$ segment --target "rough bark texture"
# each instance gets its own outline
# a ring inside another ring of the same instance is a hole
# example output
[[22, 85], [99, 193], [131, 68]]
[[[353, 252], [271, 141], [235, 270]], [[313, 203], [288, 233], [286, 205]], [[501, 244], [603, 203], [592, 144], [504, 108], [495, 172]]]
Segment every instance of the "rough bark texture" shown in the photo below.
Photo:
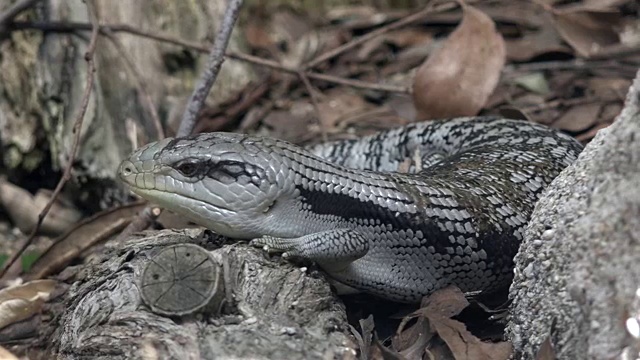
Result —
[[77, 280], [52, 309], [64, 309], [62, 314], [57, 314], [48, 325], [52, 335], [42, 334], [41, 343], [50, 344], [50, 351], [61, 359], [87, 358], [132, 359], [146, 358], [173, 359], [265, 358], [274, 359], [318, 359], [353, 358], [354, 350], [350, 339], [344, 306], [333, 294], [327, 282], [320, 276], [313, 276], [288, 263], [277, 264], [267, 259], [261, 251], [244, 244], [226, 245], [212, 251], [213, 257], [224, 267], [225, 285], [233, 296], [231, 312], [219, 317], [207, 311], [174, 318], [154, 314], [142, 303], [136, 282], [149, 257], [165, 246], [185, 242], [198, 243], [207, 249], [212, 247], [206, 240], [190, 238], [187, 234], [196, 235], [200, 230], [149, 232], [130, 239], [123, 244], [113, 244], [107, 247], [106, 254], [97, 258], [81, 272]]
[[516, 359], [533, 359], [543, 341], [550, 336], [558, 359], [613, 359], [636, 358], [640, 350], [640, 340], [630, 335], [625, 326], [625, 320], [640, 313], [640, 176], [640, 72], [628, 94], [625, 108], [614, 124], [597, 135], [580, 156], [577, 162], [565, 170], [552, 184], [536, 207], [516, 261], [515, 279], [511, 288], [512, 316], [507, 332], [516, 350]]
[[[50, 156], [54, 167], [60, 169], [67, 165], [73, 137], [71, 130], [86, 82], [86, 64], [84, 56], [88, 43], [88, 32], [70, 33], [43, 33], [36, 30], [11, 32], [8, 40], [0, 42], [0, 150], [3, 156], [0, 160], [9, 170], [17, 168], [30, 171], [42, 165], [43, 160]], [[133, 145], [128, 135], [136, 135], [131, 126], [135, 123], [150, 140], [156, 139], [155, 129], [138, 93], [135, 80], [121, 55], [111, 41], [101, 35], [96, 50], [96, 81], [82, 129], [82, 136], [74, 175], [97, 179], [113, 179], [117, 166], [122, 158], [132, 150]], [[206, 61], [206, 56], [174, 46], [132, 35], [116, 33], [144, 81], [161, 119], [175, 129], [197, 77]], [[180, 1], [164, 0], [149, 2], [99, 0], [95, 2], [100, 22], [104, 24], [126, 24], [149, 31], [159, 31], [194, 42], [208, 43], [212, 41], [226, 1]], [[86, 3], [80, 0], [48, 0], [20, 16], [18, 20], [79, 22], [89, 23]], [[227, 61], [210, 95], [209, 101], [217, 103], [237, 94], [254, 76], [249, 64]], [[238, 50], [241, 37], [237, 28], [230, 44], [230, 50]]]

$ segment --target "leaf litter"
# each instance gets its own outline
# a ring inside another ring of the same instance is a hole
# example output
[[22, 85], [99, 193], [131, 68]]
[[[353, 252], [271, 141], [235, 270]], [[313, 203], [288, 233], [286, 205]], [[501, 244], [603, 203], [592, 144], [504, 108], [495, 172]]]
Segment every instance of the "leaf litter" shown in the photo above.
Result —
[[500, 33], [496, 31], [495, 23], [483, 12], [469, 5], [463, 5], [464, 15], [461, 23], [448, 37], [439, 49], [429, 56], [416, 72], [413, 88], [414, 103], [417, 108], [417, 120], [435, 119], [456, 116], [469, 116], [476, 115], [483, 106], [497, 85], [505, 60], [506, 51], [504, 41]]
[[[202, 111], [198, 124], [200, 131], [240, 131], [280, 138], [302, 144], [320, 141], [322, 133], [332, 139], [353, 137], [427, 118], [445, 118], [462, 115], [506, 114], [559, 128], [585, 143], [591, 140], [597, 131], [608, 126], [620, 111], [626, 91], [640, 63], [640, 4], [631, 0], [578, 0], [569, 2], [557, 0], [497, 0], [489, 2], [476, 1], [460, 6], [450, 2], [438, 2], [423, 18], [364, 42], [310, 68], [304, 66], [319, 56], [424, 9], [355, 4], [327, 8], [322, 11], [266, 3], [243, 9], [252, 21], [242, 24], [248, 52], [281, 65], [372, 85], [368, 88], [317, 79], [309, 79], [319, 101], [316, 109], [305, 86], [296, 74], [255, 65], [261, 80], [232, 95], [226, 103]], [[470, 323], [466, 316], [469, 307], [459, 291], [447, 289], [431, 296], [392, 336], [378, 339], [372, 318], [361, 324], [367, 333], [361, 342], [373, 358], [425, 359], [434, 358], [467, 359], [503, 359], [509, 351], [509, 345], [469, 331]], [[57, 271], [103, 238], [93, 227], [114, 228], [129, 217], [125, 207], [112, 217], [90, 219], [65, 235], [50, 252], [63, 260], [35, 268], [34, 278]], [[375, 89], [378, 84], [413, 89], [413, 94]], [[18, 190], [18, 194], [31, 203], [32, 196]]]

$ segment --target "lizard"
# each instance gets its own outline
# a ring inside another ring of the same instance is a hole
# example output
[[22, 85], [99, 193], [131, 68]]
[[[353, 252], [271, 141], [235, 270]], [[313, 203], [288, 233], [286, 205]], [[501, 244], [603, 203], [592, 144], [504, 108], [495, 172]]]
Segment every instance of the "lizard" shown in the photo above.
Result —
[[[334, 280], [353, 289], [397, 302], [414, 303], [444, 286], [455, 285], [465, 292], [488, 291], [509, 282], [513, 274], [513, 260], [534, 207], [547, 185], [580, 154], [583, 146], [569, 135], [540, 124], [496, 117], [464, 117], [430, 122], [418, 122], [360, 138], [334, 141], [303, 147], [278, 139], [223, 132], [205, 133], [179, 138], [168, 138], [143, 146], [122, 162], [118, 171], [120, 179], [139, 195], [222, 235], [234, 238], [251, 240], [252, 244], [287, 257], [313, 261]], [[406, 160], [416, 156], [421, 160], [404, 172], [397, 171]]]

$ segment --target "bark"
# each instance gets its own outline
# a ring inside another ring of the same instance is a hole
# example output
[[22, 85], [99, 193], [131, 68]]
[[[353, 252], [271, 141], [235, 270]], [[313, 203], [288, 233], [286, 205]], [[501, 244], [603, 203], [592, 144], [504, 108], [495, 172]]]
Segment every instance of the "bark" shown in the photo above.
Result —
[[[59, 170], [67, 165], [73, 137], [71, 130], [85, 84], [86, 66], [84, 59], [89, 32], [69, 33], [45, 33], [36, 30], [11, 32], [8, 39], [0, 42], [0, 149], [3, 156], [0, 160], [10, 172], [15, 169], [31, 171], [43, 165], [50, 157], [53, 168]], [[105, 37], [100, 36], [96, 51], [96, 81], [82, 129], [82, 137], [74, 172], [76, 178], [102, 179], [110, 182], [103, 187], [112, 191], [117, 185], [111, 183], [120, 160], [135, 147], [131, 138], [137, 135], [133, 125], [149, 140], [156, 140], [156, 131], [144, 106], [134, 78], [116, 47]], [[180, 118], [195, 81], [206, 61], [206, 57], [180, 47], [122, 33], [116, 33], [145, 83], [158, 113], [166, 128], [176, 129]], [[206, 44], [212, 41], [225, 6], [224, 1], [178, 1], [164, 0], [149, 2], [130, 0], [119, 1], [97, 0], [96, 7], [100, 22], [104, 24], [126, 24], [146, 30], [155, 30], [191, 41]], [[46, 0], [17, 19], [42, 22], [57, 21], [89, 23], [87, 7], [82, 0]], [[209, 104], [219, 103], [233, 96], [253, 78], [251, 67], [244, 63], [227, 61], [222, 68], [220, 76], [209, 97]], [[239, 50], [241, 33], [236, 28], [228, 50]]]
[[[110, 244], [103, 255], [96, 258], [79, 272], [72, 287], [49, 308], [53, 315], [41, 328], [47, 329], [40, 334], [39, 344], [51, 344], [47, 352], [59, 359], [85, 358], [136, 359], [141, 358], [180, 359], [255, 358], [286, 359], [317, 359], [350, 358], [355, 353], [350, 339], [344, 306], [333, 294], [327, 282], [320, 276], [315, 276], [287, 263], [275, 264], [266, 258], [262, 252], [245, 244], [218, 246], [200, 234], [201, 230], [148, 232], [131, 238], [122, 244]], [[165, 246], [185, 242], [196, 243], [206, 248], [214, 248], [212, 255], [224, 270], [224, 281], [229, 301], [224, 314], [218, 315], [210, 309], [179, 317], [156, 315], [142, 302], [138, 287], [140, 274], [150, 257]]]
[[516, 350], [515, 359], [533, 359], [544, 340], [550, 338], [558, 359], [613, 359], [636, 358], [640, 350], [640, 340], [633, 325], [640, 321], [640, 191], [640, 72], [628, 94], [624, 110], [610, 127], [599, 132], [595, 139], [587, 146], [576, 162], [557, 177], [536, 207], [516, 261], [515, 278], [511, 288], [511, 320], [506, 331]]

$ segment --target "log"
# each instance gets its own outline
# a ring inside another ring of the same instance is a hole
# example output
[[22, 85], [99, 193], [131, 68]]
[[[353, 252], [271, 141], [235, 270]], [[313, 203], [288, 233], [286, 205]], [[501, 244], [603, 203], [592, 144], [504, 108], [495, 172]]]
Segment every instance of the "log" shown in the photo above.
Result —
[[[77, 272], [73, 285], [49, 308], [52, 313], [49, 321], [44, 323], [39, 342], [51, 344], [48, 351], [52, 357], [60, 359], [85, 358], [111, 358], [210, 359], [233, 358], [310, 359], [355, 358], [355, 346], [350, 338], [344, 305], [333, 293], [327, 281], [318, 273], [310, 273], [286, 262], [278, 263], [268, 259], [262, 251], [241, 243], [221, 246], [219, 239], [212, 241], [208, 231], [193, 229], [180, 231], [150, 231], [133, 236], [120, 244], [111, 242], [103, 253]], [[221, 313], [210, 307], [189, 315], [177, 316], [155, 314], [142, 300], [140, 294], [140, 276], [152, 257], [164, 248], [183, 243], [194, 243], [210, 250], [211, 255], [223, 271], [226, 302]]]
[[514, 346], [516, 359], [534, 359], [542, 343], [549, 339], [557, 359], [635, 359], [640, 351], [638, 328], [640, 319], [640, 71], [628, 94], [623, 111], [609, 128], [600, 131], [593, 141], [587, 146], [576, 162], [557, 177], [536, 206], [522, 245], [516, 259], [515, 278], [510, 290], [512, 305], [507, 334]]

